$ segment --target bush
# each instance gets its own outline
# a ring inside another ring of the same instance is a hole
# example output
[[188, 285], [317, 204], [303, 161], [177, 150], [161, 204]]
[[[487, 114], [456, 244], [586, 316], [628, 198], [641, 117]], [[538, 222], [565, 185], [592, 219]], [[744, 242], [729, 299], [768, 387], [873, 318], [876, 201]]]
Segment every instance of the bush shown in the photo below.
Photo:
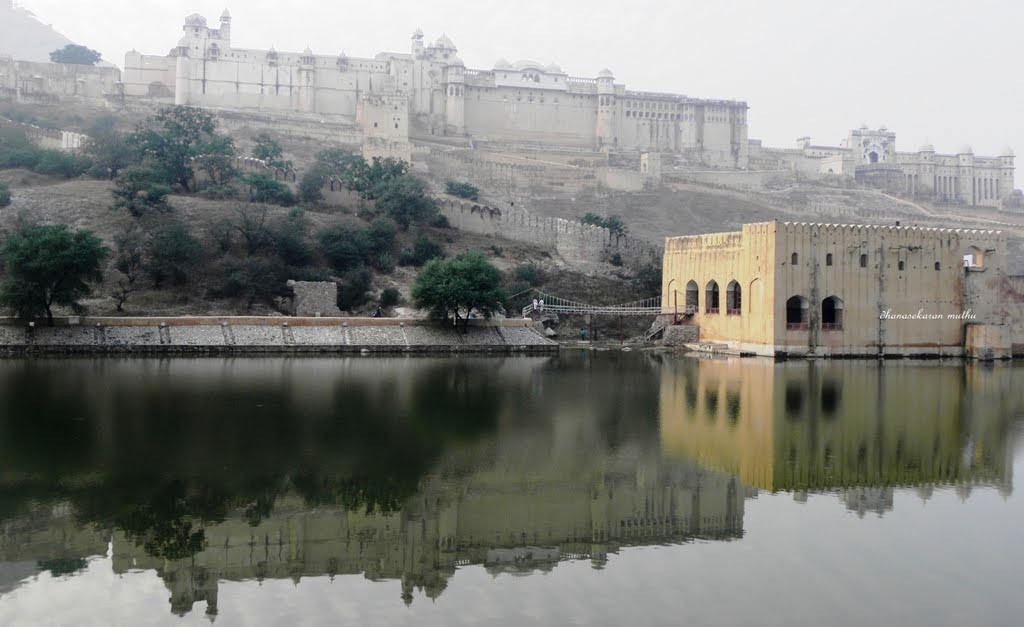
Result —
[[451, 225], [448, 219], [445, 215], [439, 213], [428, 221], [429, 226], [440, 229], [450, 229]]
[[367, 293], [372, 283], [372, 274], [364, 268], [359, 268], [346, 273], [338, 286], [337, 305], [340, 310], [349, 311], [368, 302]]
[[628, 228], [619, 216], [615, 215], [604, 217], [588, 212], [581, 218], [581, 222], [586, 225], [593, 225], [608, 229], [611, 233], [624, 235], [628, 232]]
[[614, 266], [619, 267], [623, 266], [623, 261], [620, 253], [615, 253], [609, 258], [609, 263]]
[[140, 217], [151, 212], [169, 212], [174, 209], [167, 201], [166, 197], [170, 194], [171, 188], [162, 182], [160, 175], [150, 168], [138, 167], [132, 167], [123, 171], [115, 181], [115, 187], [112, 193], [115, 199], [114, 209], [126, 209], [133, 217]]
[[399, 291], [396, 288], [390, 287], [383, 290], [379, 300], [380, 306], [386, 308], [393, 307], [399, 304], [401, 299]]
[[308, 240], [309, 228], [305, 213], [301, 208], [292, 209], [286, 218], [271, 224], [268, 230], [274, 251], [285, 263], [295, 266], [305, 266], [312, 262], [313, 257]]
[[319, 204], [323, 199], [322, 190], [325, 178], [324, 172], [321, 168], [314, 166], [305, 172], [299, 182], [298, 191], [299, 198], [303, 203], [310, 204]]
[[0, 207], [5, 207], [11, 204], [11, 195], [10, 191], [8, 187], [4, 182], [0, 182]]
[[318, 235], [322, 251], [333, 268], [339, 271], [344, 272], [355, 269], [361, 266], [371, 246], [369, 236], [366, 229], [358, 225], [350, 223], [343, 223], [327, 228]]
[[396, 261], [392, 254], [386, 252], [380, 254], [375, 261], [375, 265], [377, 269], [386, 274], [391, 274], [394, 270], [396, 266]]
[[433, 219], [438, 212], [436, 200], [429, 195], [429, 191], [426, 185], [421, 179], [408, 175], [404, 175], [394, 178], [386, 179], [376, 187], [374, 193], [377, 208], [388, 215], [397, 223], [404, 228], [415, 223], [426, 223]]
[[283, 159], [283, 150], [279, 143], [273, 139], [266, 133], [261, 133], [254, 138], [254, 147], [252, 151], [253, 157], [264, 161], [271, 167], [287, 170], [291, 169], [293, 166], [292, 162]]
[[66, 178], [74, 178], [86, 173], [93, 166], [90, 158], [54, 150], [40, 150], [39, 159], [33, 170], [40, 174], [50, 176], [58, 176]]
[[187, 226], [175, 220], [166, 220], [159, 224], [152, 232], [147, 243], [145, 253], [144, 269], [153, 281], [155, 286], [160, 287], [168, 278], [175, 286], [186, 283], [191, 272], [198, 266], [203, 254], [202, 245], [191, 233]]
[[247, 300], [247, 307], [251, 309], [256, 302], [273, 305], [275, 297], [283, 296], [286, 290], [286, 269], [275, 261], [264, 257], [250, 257], [245, 259], [229, 258], [221, 262], [218, 273], [222, 280], [220, 285], [212, 294], [217, 297], [239, 298]]
[[242, 177], [243, 182], [248, 185], [250, 200], [257, 203], [275, 204], [283, 206], [293, 205], [296, 201], [295, 196], [285, 184], [275, 180], [267, 174], [258, 173]]
[[414, 243], [412, 249], [404, 249], [399, 256], [399, 264], [405, 266], [421, 266], [435, 258], [444, 258], [443, 250], [440, 245], [430, 240], [425, 236], [420, 236]]
[[542, 283], [542, 273], [534, 264], [525, 264], [517, 267], [514, 271], [514, 276], [517, 281], [524, 283], [529, 287], [536, 287]]
[[368, 231], [368, 235], [370, 240], [371, 252], [382, 254], [391, 252], [397, 232], [397, 226], [393, 221], [385, 217], [379, 217], [371, 223]]
[[453, 181], [447, 181], [446, 190], [448, 194], [462, 198], [475, 201], [479, 199], [479, 194], [480, 190], [476, 187], [467, 183], [461, 183]]

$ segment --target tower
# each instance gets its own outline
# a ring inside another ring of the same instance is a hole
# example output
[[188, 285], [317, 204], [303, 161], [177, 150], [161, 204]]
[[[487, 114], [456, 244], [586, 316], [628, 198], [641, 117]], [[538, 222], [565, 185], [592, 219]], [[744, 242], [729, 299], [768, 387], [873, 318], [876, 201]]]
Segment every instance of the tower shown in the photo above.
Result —
[[975, 188], [974, 171], [974, 155], [971, 147], [965, 144], [958, 150], [958, 175], [956, 178], [956, 188], [954, 191], [954, 197], [959, 200], [969, 205], [976, 205], [979, 196]]
[[465, 132], [465, 79], [464, 74], [465, 68], [461, 59], [455, 57], [446, 68], [445, 102], [446, 106], [446, 125], [455, 135], [462, 136]]
[[999, 158], [1000, 164], [1000, 174], [998, 182], [998, 196], [1000, 200], [1009, 197], [1012, 193], [1014, 189], [1014, 152], [1009, 146], [1005, 146], [1000, 152]]
[[229, 43], [231, 38], [231, 26], [232, 18], [229, 11], [226, 7], [220, 18], [220, 36], [225, 42]]
[[598, 104], [596, 128], [596, 149], [614, 146], [617, 142], [615, 123], [615, 99], [614, 74], [608, 69], [604, 69], [598, 74], [597, 81]]
[[423, 41], [424, 37], [423, 31], [419, 28], [417, 28], [411, 38], [411, 51], [414, 59], [421, 57], [424, 51], [424, 45]]
[[175, 84], [174, 88], [176, 105], [186, 105], [190, 104], [190, 94], [191, 62], [189, 57], [190, 47], [189, 41], [187, 37], [183, 37], [179, 42], [175, 50], [176, 58], [176, 65]]
[[299, 100], [298, 107], [300, 111], [311, 113], [316, 113], [316, 58], [308, 45], [299, 60]]

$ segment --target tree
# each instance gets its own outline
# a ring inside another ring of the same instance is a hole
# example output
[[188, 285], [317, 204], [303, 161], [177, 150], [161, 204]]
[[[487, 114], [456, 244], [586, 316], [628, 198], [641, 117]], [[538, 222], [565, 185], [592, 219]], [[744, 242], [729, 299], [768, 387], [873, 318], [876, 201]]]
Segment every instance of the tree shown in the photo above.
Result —
[[202, 245], [195, 238], [184, 224], [173, 220], [166, 220], [159, 224], [150, 235], [146, 245], [143, 267], [158, 288], [168, 278], [176, 285], [184, 284], [201, 259], [203, 254]]
[[242, 177], [243, 182], [249, 186], [250, 202], [274, 204], [285, 206], [294, 205], [295, 197], [286, 185], [263, 173], [255, 173]]
[[7, 276], [0, 290], [0, 302], [16, 311], [19, 316], [30, 318], [45, 314], [49, 327], [54, 325], [52, 306], [67, 306], [77, 312], [83, 310], [78, 301], [91, 293], [91, 284], [103, 279], [102, 264], [110, 252], [92, 232], [85, 230], [72, 231], [65, 225], [28, 226], [13, 233], [4, 244], [2, 250]]
[[360, 267], [371, 248], [370, 238], [366, 229], [360, 225], [349, 223], [341, 223], [321, 231], [319, 235], [319, 239], [323, 253], [334, 269], [343, 272], [352, 270]]
[[428, 262], [417, 278], [411, 293], [417, 308], [430, 310], [431, 315], [447, 320], [449, 314], [454, 313], [456, 327], [461, 318], [463, 322], [463, 333], [467, 332], [469, 315], [474, 311], [489, 319], [507, 297], [501, 288], [501, 273], [478, 251], [467, 251], [447, 260], [437, 259]]
[[276, 221], [270, 225], [269, 230], [270, 236], [273, 242], [274, 252], [286, 263], [293, 266], [306, 266], [312, 262], [312, 253], [308, 242], [309, 232], [309, 225], [303, 209], [299, 208], [293, 208], [285, 219]]
[[622, 219], [616, 215], [612, 215], [607, 217], [603, 217], [593, 213], [588, 212], [581, 218], [581, 222], [586, 225], [593, 225], [608, 229], [611, 233], [616, 234], [623, 235], [627, 234], [628, 229]]
[[384, 212], [403, 228], [408, 228], [409, 224], [427, 222], [439, 212], [436, 200], [429, 195], [426, 184], [422, 179], [409, 175], [403, 175], [389, 180], [380, 184], [375, 193], [376, 197], [376, 205], [379, 210]]
[[279, 143], [273, 139], [266, 133], [261, 133], [254, 138], [255, 143], [252, 153], [252, 157], [262, 160], [267, 163], [270, 167], [290, 170], [293, 166], [292, 162], [283, 159], [283, 150]]
[[161, 176], [151, 168], [140, 166], [133, 166], [123, 171], [116, 180], [112, 193], [115, 199], [114, 209], [125, 209], [134, 217], [140, 217], [153, 212], [172, 212], [173, 208], [166, 199], [172, 190], [169, 186], [161, 182]]
[[0, 182], [0, 208], [10, 205], [11, 201], [11, 195], [10, 191], [8, 187], [4, 182]]
[[200, 155], [202, 149], [209, 149], [209, 143], [216, 132], [216, 120], [213, 114], [201, 109], [184, 106], [162, 107], [150, 121], [148, 126], [139, 126], [130, 137], [130, 142], [155, 164], [157, 170], [168, 184], [181, 186], [186, 191], [192, 190], [192, 159]]
[[479, 188], [467, 183], [461, 183], [453, 181], [448, 181], [446, 185], [446, 190], [448, 194], [462, 198], [475, 201], [479, 200]]
[[273, 304], [274, 298], [285, 294], [287, 280], [285, 270], [280, 263], [265, 257], [254, 256], [244, 259], [229, 258], [221, 263], [218, 274], [223, 279], [220, 287], [213, 293], [217, 296], [244, 299], [250, 310], [256, 302]]
[[224, 187], [239, 174], [234, 164], [236, 152], [233, 139], [227, 136], [218, 134], [212, 134], [197, 141], [191, 150], [195, 158], [193, 162], [193, 175], [196, 169], [206, 175], [207, 182], [213, 187]]
[[127, 135], [116, 129], [116, 119], [112, 116], [108, 115], [102, 117], [88, 130], [83, 149], [93, 160], [93, 169], [89, 174], [97, 178], [102, 177], [112, 179], [116, 178], [121, 171], [138, 160], [138, 154], [136, 150], [128, 141]]
[[128, 297], [137, 290], [136, 281], [143, 264], [143, 241], [140, 233], [135, 229], [131, 229], [115, 237], [116, 252], [115, 267], [121, 276], [117, 281], [117, 287], [112, 295], [116, 301], [116, 309], [119, 313], [124, 311], [123, 307]]
[[66, 64], [87, 65], [94, 66], [102, 59], [101, 53], [81, 45], [71, 44], [67, 44], [64, 48], [56, 50], [50, 53], [51, 62], [55, 63]]

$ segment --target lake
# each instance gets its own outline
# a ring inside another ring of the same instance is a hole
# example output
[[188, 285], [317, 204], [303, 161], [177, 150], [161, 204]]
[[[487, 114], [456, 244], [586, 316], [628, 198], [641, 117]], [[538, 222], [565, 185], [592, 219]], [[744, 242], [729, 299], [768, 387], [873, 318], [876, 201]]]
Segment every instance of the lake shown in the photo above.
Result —
[[1024, 366], [929, 361], [786, 361], [567, 350], [555, 357], [34, 358], [0, 360], [0, 625], [110, 625], [171, 624], [535, 625], [1014, 625], [1023, 623], [1024, 504], [1012, 485], [1024, 457]]

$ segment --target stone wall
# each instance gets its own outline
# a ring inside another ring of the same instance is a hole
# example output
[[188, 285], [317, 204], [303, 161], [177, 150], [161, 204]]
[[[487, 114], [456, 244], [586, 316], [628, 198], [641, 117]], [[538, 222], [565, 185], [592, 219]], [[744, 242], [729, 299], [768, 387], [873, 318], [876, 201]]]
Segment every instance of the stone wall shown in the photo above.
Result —
[[694, 344], [699, 342], [699, 327], [692, 325], [682, 324], [684, 325], [670, 325], [665, 327], [663, 338], [662, 345], [668, 347], [679, 347], [688, 344]]
[[0, 118], [0, 127], [15, 128], [25, 132], [26, 136], [43, 148], [55, 150], [74, 151], [81, 149], [84, 145], [88, 138], [85, 134], [46, 128], [14, 121], [6, 118]]
[[439, 325], [437, 321], [386, 318], [183, 317], [179, 318], [70, 318], [53, 327], [24, 324], [11, 319], [0, 320], [0, 354], [97, 352], [102, 353], [220, 353], [265, 352], [555, 352], [559, 345], [544, 337], [531, 320], [472, 321], [466, 334]]
[[312, 316], [317, 317], [327, 317], [340, 316], [341, 312], [337, 307], [337, 284], [329, 281], [316, 282], [298, 281], [288, 281], [287, 285], [292, 291], [292, 296], [289, 300], [289, 310], [292, 315], [302, 317]]
[[8, 58], [0, 58], [0, 101], [27, 103], [85, 102], [104, 105], [108, 100], [120, 98], [121, 93], [121, 73], [117, 68], [108, 67], [21, 61]]
[[567, 261], [578, 263], [593, 263], [606, 262], [612, 255], [619, 254], [627, 267], [637, 269], [658, 260], [662, 253], [660, 248], [649, 242], [628, 236], [615, 234], [604, 228], [558, 218], [539, 217], [521, 209], [514, 208], [500, 209], [452, 199], [441, 200], [441, 210], [453, 227], [470, 232], [530, 243], [555, 251]]

